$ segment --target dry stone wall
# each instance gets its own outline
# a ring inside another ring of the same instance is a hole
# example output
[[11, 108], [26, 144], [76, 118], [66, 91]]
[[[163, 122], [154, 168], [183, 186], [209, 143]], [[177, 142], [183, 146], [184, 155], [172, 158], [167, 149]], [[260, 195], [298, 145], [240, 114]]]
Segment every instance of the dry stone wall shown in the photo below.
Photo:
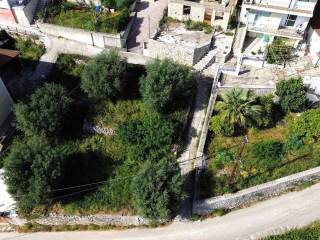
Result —
[[87, 225], [92, 224], [101, 225], [124, 226], [138, 226], [147, 225], [149, 222], [141, 217], [137, 216], [129, 216], [107, 215], [99, 215], [77, 216], [73, 216], [53, 214], [48, 215], [50, 216], [43, 217], [36, 220], [37, 224], [48, 225]]
[[197, 201], [194, 204], [193, 209], [193, 213], [201, 215], [205, 215], [210, 213], [219, 208], [230, 209], [236, 208], [256, 201], [266, 199], [279, 194], [289, 189], [295, 185], [302, 182], [306, 182], [320, 179], [320, 167], [311, 169], [295, 174], [285, 177], [263, 184], [246, 189], [238, 192], [234, 194], [228, 194], [221, 196], [211, 198]]

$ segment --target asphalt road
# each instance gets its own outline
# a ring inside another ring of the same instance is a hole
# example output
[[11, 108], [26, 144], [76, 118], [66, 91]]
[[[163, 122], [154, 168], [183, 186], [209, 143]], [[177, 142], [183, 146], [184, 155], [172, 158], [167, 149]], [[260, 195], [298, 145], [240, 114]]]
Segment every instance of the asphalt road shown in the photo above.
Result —
[[35, 233], [29, 234], [7, 233], [0, 233], [0, 240], [60, 240], [107, 240], [134, 240], [132, 239], [144, 240], [225, 240], [259, 239], [259, 237], [285, 230], [289, 228], [305, 226], [316, 220], [320, 219], [320, 184], [317, 184], [300, 192], [293, 192], [262, 202], [256, 204], [251, 207], [234, 211], [222, 217], [213, 218], [200, 222], [175, 223], [165, 227], [153, 229], [143, 228], [139, 228], [122, 231], [77, 232]]

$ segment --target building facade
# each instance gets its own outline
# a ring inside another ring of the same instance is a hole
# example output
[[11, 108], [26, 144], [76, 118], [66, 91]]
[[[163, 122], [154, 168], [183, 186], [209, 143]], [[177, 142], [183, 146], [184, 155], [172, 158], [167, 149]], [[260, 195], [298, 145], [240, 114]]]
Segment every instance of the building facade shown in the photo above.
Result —
[[175, 19], [182, 21], [190, 20], [204, 22], [212, 26], [219, 26], [223, 29], [226, 30], [232, 14], [234, 7], [233, 1], [222, 1], [222, 3], [218, 3], [217, 1], [209, 2], [211, 1], [201, 1], [175, 0], [169, 0], [168, 7], [168, 16]]
[[7, 21], [24, 25], [30, 25], [33, 21], [33, 20], [39, 0], [0, 0], [0, 22], [3, 21]]
[[313, 15], [317, 0], [244, 0], [242, 6], [240, 17], [241, 22], [247, 25], [247, 31], [254, 33], [259, 34], [283, 37], [299, 40], [304, 40], [309, 21]]

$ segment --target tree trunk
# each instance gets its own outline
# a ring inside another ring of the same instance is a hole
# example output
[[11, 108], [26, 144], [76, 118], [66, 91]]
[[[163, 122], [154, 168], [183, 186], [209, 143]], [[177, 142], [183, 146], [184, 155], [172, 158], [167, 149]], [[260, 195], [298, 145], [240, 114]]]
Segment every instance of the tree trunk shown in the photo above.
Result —
[[236, 161], [233, 167], [233, 169], [228, 183], [229, 185], [233, 184], [236, 176], [236, 173], [241, 161], [243, 152], [244, 150], [244, 148], [248, 141], [247, 138], [248, 140], [246, 133], [243, 137], [243, 141], [242, 144], [239, 149]]

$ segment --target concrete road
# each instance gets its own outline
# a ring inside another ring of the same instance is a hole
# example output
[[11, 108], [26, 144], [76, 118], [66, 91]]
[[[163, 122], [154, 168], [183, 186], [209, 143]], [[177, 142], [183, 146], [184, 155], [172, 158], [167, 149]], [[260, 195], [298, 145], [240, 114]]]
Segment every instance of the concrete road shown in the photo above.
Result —
[[0, 240], [12, 239], [16, 240], [87, 240], [104, 240], [108, 239], [113, 240], [131, 240], [135, 239], [142, 240], [220, 240], [227, 240], [258, 239], [269, 234], [282, 231], [289, 228], [305, 226], [316, 220], [320, 219], [320, 184], [318, 184], [299, 192], [293, 192], [259, 203], [248, 208], [238, 210], [224, 216], [210, 219], [200, 222], [175, 223], [165, 227], [153, 229], [144, 228], [140, 228], [122, 231], [90, 232], [83, 232], [37, 233], [30, 234], [0, 233]]

